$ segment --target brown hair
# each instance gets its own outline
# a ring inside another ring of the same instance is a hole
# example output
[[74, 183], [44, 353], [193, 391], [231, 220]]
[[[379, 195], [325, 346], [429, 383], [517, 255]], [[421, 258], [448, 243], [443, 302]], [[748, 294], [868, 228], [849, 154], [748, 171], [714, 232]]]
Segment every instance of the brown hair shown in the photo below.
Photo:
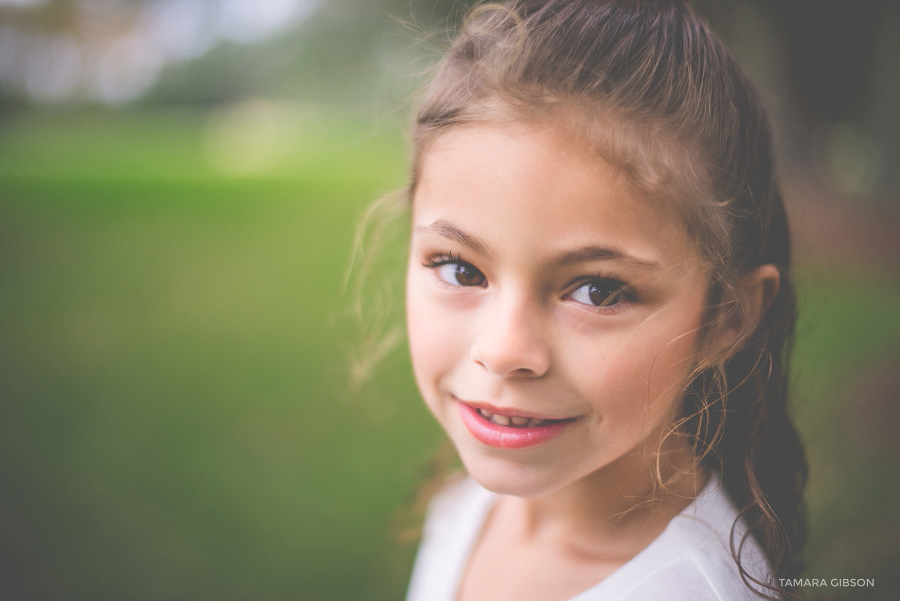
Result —
[[[708, 347], [687, 388], [677, 430], [691, 438], [698, 464], [720, 472], [723, 484], [748, 527], [742, 538], [732, 535], [732, 551], [744, 581], [762, 596], [774, 599], [792, 594], [774, 583], [800, 575], [805, 529], [802, 495], [806, 474], [804, 452], [787, 411], [789, 354], [796, 312], [790, 268], [789, 234], [783, 200], [775, 178], [768, 120], [757, 91], [719, 40], [685, 2], [678, 0], [511, 0], [501, 5], [482, 5], [473, 11], [445, 55], [424, 95], [413, 129], [414, 151], [409, 197], [414, 193], [423, 155], [435, 138], [452, 127], [496, 120], [552, 120], [585, 131], [602, 157], [623, 169], [632, 184], [652, 198], [673, 200], [711, 270], [709, 300], [703, 335]], [[768, 310], [759, 318], [740, 293], [746, 274], [766, 263], [779, 268], [781, 284]], [[758, 581], [741, 565], [742, 549], [748, 536], [754, 537], [767, 556], [773, 570], [771, 582]], [[716, 333], [737, 323], [743, 330], [729, 348], [718, 348]]]

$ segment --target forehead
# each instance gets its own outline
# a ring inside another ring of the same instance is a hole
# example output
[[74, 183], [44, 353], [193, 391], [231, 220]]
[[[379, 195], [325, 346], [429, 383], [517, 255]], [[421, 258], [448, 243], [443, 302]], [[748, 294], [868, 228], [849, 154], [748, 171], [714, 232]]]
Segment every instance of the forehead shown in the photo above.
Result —
[[695, 260], [693, 247], [674, 206], [663, 199], [645, 198], [630, 185], [622, 170], [604, 160], [592, 147], [587, 137], [553, 124], [504, 123], [468, 125], [451, 130], [434, 140], [423, 156], [413, 204], [414, 226], [422, 228], [440, 220], [450, 221], [465, 231], [477, 234], [502, 250], [534, 254], [565, 247], [602, 244], [622, 249], [637, 257], [665, 265]]

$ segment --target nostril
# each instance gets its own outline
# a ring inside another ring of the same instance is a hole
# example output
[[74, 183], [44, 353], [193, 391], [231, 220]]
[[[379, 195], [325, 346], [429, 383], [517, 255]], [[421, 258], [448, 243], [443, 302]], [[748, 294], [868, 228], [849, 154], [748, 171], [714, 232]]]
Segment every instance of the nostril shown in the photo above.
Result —
[[485, 315], [485, 319], [470, 350], [470, 358], [479, 366], [492, 374], [502, 377], [535, 377], [543, 375], [549, 367], [549, 353], [548, 342], [542, 327], [543, 323], [539, 317], [534, 314], [534, 304], [524, 304], [521, 296], [516, 296], [514, 300], [519, 304], [511, 308], [504, 306], [497, 299], [497, 310]]
[[473, 353], [472, 360], [480, 367], [486, 371], [501, 377], [537, 377], [543, 375], [549, 367], [549, 361], [545, 353], [524, 353], [507, 356], [494, 356], [486, 357], [478, 353]]

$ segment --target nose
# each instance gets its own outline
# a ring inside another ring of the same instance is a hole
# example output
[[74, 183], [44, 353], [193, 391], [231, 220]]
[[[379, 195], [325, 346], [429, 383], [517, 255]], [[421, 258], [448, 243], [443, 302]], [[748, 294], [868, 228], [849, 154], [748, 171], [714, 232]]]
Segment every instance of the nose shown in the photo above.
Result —
[[480, 329], [471, 348], [471, 358], [486, 370], [502, 378], [517, 377], [536, 378], [542, 376], [548, 371], [550, 364], [550, 354], [545, 333], [545, 324], [539, 307], [531, 306], [522, 298], [504, 298], [497, 296], [485, 309]]

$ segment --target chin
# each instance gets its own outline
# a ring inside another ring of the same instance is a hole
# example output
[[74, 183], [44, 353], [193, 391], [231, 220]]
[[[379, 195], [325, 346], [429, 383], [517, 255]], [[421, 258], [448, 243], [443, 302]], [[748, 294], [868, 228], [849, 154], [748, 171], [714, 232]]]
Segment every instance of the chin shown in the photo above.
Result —
[[461, 459], [469, 475], [483, 487], [495, 493], [526, 498], [540, 497], [560, 489], [567, 484], [566, 474], [552, 466], [531, 464], [506, 458], [492, 457], [476, 452], [465, 452], [460, 450]]

